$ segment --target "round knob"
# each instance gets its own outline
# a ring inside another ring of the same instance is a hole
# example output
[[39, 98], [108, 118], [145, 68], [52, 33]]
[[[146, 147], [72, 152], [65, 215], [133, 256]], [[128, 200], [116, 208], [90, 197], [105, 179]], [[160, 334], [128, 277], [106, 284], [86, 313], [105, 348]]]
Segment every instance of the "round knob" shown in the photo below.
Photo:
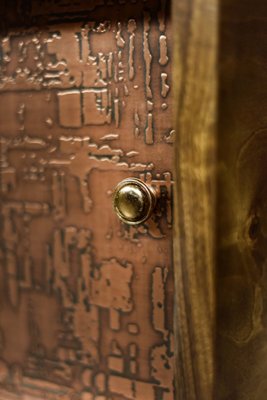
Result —
[[119, 218], [124, 222], [131, 225], [136, 225], [140, 224], [148, 219], [151, 215], [155, 206], [156, 202], [156, 192], [154, 188], [146, 184], [139, 179], [135, 178], [127, 178], [120, 182], [115, 189], [113, 196], [113, 205], [116, 212]]

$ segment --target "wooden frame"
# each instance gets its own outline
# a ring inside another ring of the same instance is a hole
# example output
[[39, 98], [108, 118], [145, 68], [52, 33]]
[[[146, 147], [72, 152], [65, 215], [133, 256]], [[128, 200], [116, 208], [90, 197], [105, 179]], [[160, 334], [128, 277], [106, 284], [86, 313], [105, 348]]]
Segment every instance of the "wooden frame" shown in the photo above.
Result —
[[177, 400], [213, 400], [214, 365], [215, 283], [215, 190], [216, 185], [215, 172], [216, 156], [217, 48], [218, 0], [182, 0], [173, 1], [174, 53], [173, 82], [176, 96], [175, 123], [177, 135], [175, 168], [176, 174], [176, 188], [174, 205], [175, 223], [174, 246], [175, 270], [175, 307]]

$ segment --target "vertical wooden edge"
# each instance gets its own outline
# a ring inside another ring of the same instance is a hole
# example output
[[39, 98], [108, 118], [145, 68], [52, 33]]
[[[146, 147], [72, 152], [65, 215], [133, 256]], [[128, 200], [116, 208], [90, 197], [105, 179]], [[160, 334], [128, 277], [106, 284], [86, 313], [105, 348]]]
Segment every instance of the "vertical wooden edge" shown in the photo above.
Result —
[[176, 135], [174, 213], [175, 217], [174, 238], [175, 300], [176, 376], [176, 400], [214, 400], [213, 387], [215, 369], [214, 362], [215, 304], [215, 226], [216, 182], [216, 138], [217, 74], [218, 14], [218, 0], [173, 0], [172, 9], [172, 21], [174, 41], [173, 84], [175, 95], [175, 118]]

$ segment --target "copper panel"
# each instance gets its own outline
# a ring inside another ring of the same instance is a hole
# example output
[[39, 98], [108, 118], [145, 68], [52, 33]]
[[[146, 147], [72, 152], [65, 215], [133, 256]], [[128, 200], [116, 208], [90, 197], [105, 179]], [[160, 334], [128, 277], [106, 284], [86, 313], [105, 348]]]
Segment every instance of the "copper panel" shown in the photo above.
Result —
[[[0, 289], [0, 398], [6, 400], [22, 399], [77, 400], [121, 400], [126, 399], [173, 400], [173, 325], [172, 228], [172, 145], [174, 138], [171, 119], [171, 31], [168, 1], [68, 1], [32, 1], [3, 2], [1, 6], [6, 17], [2, 22], [2, 35], [0, 45], [0, 147], [1, 200]], [[117, 183], [128, 176], [138, 177], [159, 187], [160, 197], [155, 214], [148, 222], [138, 227], [129, 227], [120, 222], [112, 209], [111, 194]]]

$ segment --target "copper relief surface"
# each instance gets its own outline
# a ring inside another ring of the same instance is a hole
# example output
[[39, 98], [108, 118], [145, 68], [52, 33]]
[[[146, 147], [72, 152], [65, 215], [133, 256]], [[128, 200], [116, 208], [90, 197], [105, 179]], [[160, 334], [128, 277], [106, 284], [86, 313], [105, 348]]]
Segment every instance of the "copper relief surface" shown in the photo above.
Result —
[[[172, 306], [173, 288], [171, 248], [172, 244], [172, 213], [171, 204], [172, 182], [172, 145], [174, 137], [171, 119], [171, 95], [170, 44], [166, 41], [171, 35], [168, 14], [169, 3], [165, 1], [58, 1], [45, 0], [41, 1], [17, 1], [15, 12], [20, 23], [2, 34], [0, 44], [0, 186], [1, 190], [0, 297], [0, 399], [99, 400], [122, 400], [126, 399], [173, 400], [173, 347]], [[155, 214], [149, 221], [138, 227], [130, 227], [120, 222], [112, 209], [112, 191], [119, 181], [130, 176], [137, 177], [158, 187], [160, 196]]]

